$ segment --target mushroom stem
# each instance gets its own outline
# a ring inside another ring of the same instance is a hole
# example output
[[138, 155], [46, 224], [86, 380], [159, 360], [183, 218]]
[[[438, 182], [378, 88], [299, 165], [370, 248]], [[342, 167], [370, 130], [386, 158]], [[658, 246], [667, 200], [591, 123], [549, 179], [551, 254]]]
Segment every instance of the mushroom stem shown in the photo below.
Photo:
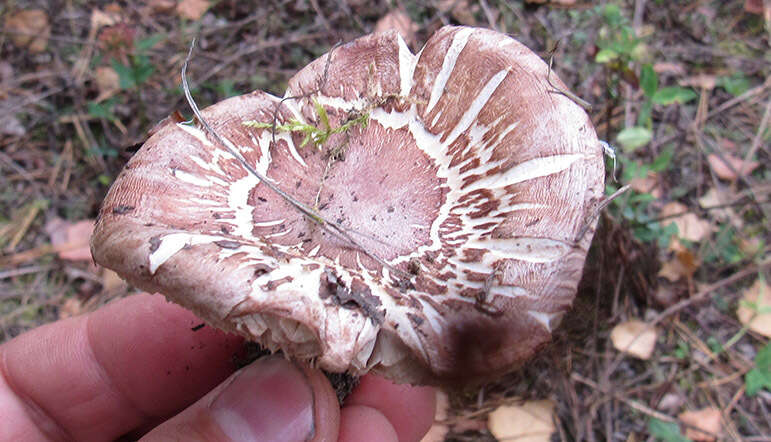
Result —
[[411, 280], [410, 275], [394, 267], [378, 256], [365, 248], [348, 233], [344, 227], [333, 221], [326, 219], [321, 215], [283, 190], [265, 176], [260, 173], [253, 167], [223, 138], [211, 127], [201, 114], [199, 109], [191, 94], [186, 74], [188, 65], [195, 45], [195, 39], [193, 39], [183, 66], [181, 76], [184, 95], [195, 116], [209, 134], [249, 172], [255, 176], [271, 190], [280, 196], [308, 218], [316, 222], [330, 233], [359, 249], [365, 254], [403, 280]]

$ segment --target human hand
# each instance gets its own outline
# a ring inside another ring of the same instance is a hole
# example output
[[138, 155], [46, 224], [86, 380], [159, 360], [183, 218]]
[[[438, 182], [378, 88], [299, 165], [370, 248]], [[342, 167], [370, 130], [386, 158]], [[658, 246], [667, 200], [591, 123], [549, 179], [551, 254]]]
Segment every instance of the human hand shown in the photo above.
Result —
[[0, 346], [0, 440], [112, 440], [126, 435], [131, 439], [200, 441], [231, 440], [288, 441], [295, 440], [342, 441], [418, 441], [430, 427], [434, 413], [434, 393], [432, 388], [397, 385], [372, 375], [364, 376], [341, 410], [329, 381], [320, 371], [291, 363], [279, 357], [263, 358], [236, 372], [233, 361], [241, 346], [242, 339], [207, 327], [194, 332], [190, 329], [201, 322], [193, 314], [157, 295], [141, 294], [116, 301], [93, 313], [60, 321], [34, 329]]

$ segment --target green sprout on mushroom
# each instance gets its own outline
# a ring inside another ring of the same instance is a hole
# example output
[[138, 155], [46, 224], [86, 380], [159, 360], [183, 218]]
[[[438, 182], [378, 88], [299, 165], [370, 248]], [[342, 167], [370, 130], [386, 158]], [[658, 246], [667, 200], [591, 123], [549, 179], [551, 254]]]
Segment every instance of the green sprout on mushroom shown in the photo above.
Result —
[[273, 129], [278, 132], [297, 133], [305, 135], [299, 147], [305, 147], [310, 141], [318, 148], [325, 144], [332, 135], [338, 134], [346, 132], [354, 127], [359, 126], [363, 129], [367, 127], [369, 120], [369, 112], [363, 113], [357, 113], [355, 117], [350, 118], [338, 127], [332, 128], [330, 124], [328, 115], [324, 107], [314, 99], [312, 101], [320, 122], [320, 127], [293, 119], [283, 124], [277, 124], [252, 120], [243, 122], [244, 126], [261, 129]]

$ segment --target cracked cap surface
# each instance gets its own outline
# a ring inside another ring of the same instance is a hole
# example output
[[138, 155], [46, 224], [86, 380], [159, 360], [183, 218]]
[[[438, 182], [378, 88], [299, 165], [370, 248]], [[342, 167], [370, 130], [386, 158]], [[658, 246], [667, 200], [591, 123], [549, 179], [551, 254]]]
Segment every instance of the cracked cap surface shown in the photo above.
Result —
[[[602, 149], [586, 112], [547, 83], [547, 64], [518, 42], [494, 31], [463, 27], [443, 27], [432, 36], [418, 55], [413, 55], [395, 32], [369, 35], [342, 46], [312, 62], [291, 79], [285, 97], [304, 96], [284, 101], [261, 91], [225, 100], [201, 111], [205, 119], [252, 166], [286, 192], [345, 229], [361, 248], [348, 243], [303, 214], [257, 179], [199, 126], [167, 120], [148, 140], [120, 173], [103, 204], [92, 241], [93, 258], [142, 289], [161, 292], [217, 327], [240, 334], [299, 359], [313, 359], [322, 369], [359, 374], [372, 369], [399, 382], [438, 384], [480, 382], [516, 368], [544, 344], [573, 299], [596, 222], [592, 216], [605, 188]], [[279, 126], [293, 121], [322, 127], [314, 102], [324, 107], [333, 128], [367, 113], [369, 122], [331, 136], [323, 146], [301, 145], [303, 134], [278, 130], [272, 145], [272, 129], [245, 127], [245, 121], [272, 122], [275, 110]], [[331, 150], [342, 154], [330, 162]], [[565, 87], [552, 73], [551, 82]]]

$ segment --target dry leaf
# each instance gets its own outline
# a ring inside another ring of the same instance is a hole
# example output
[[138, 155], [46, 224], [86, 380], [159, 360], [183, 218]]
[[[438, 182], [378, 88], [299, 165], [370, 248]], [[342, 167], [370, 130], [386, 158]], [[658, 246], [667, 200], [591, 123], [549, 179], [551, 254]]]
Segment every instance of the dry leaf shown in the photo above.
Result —
[[449, 409], [449, 399], [446, 393], [440, 390], [436, 390], [436, 408], [434, 420], [434, 423], [429, 430], [421, 440], [420, 442], [442, 442], [444, 441], [449, 430], [446, 421]]
[[448, 13], [461, 24], [469, 26], [476, 26], [477, 22], [474, 15], [479, 9], [476, 3], [472, 5], [469, 0], [440, 0], [436, 5], [439, 10], [443, 13]]
[[669, 74], [675, 76], [680, 76], [685, 75], [686, 71], [683, 65], [678, 63], [664, 62], [658, 62], [653, 65], [653, 68], [656, 73], [663, 74]]
[[748, 175], [758, 167], [759, 163], [755, 161], [746, 162], [741, 159], [729, 154], [722, 154], [722, 158], [714, 154], [708, 154], [707, 159], [710, 166], [717, 176], [722, 179], [731, 181], [735, 180], [740, 176], [744, 176]]
[[767, 337], [771, 337], [771, 287], [764, 281], [758, 278], [753, 285], [744, 291], [741, 301], [737, 310], [737, 315], [741, 323], [748, 326], [750, 330], [763, 335]]
[[705, 408], [700, 410], [683, 412], [677, 417], [683, 422], [693, 427], [685, 427], [685, 437], [695, 441], [711, 442], [716, 440], [715, 435], [719, 435], [721, 428], [721, 412], [714, 408]]
[[638, 177], [631, 180], [628, 183], [632, 189], [640, 193], [649, 193], [656, 198], [661, 198], [662, 195], [661, 190], [658, 186], [659, 185], [658, 176], [655, 172], [650, 172], [646, 177]]
[[744, 5], [744, 9], [746, 12], [761, 15], [763, 14], [764, 10], [763, 0], [745, 0]]
[[576, 3], [576, 0], [526, 0], [526, 3], [531, 3], [542, 4], [546, 3], [564, 5], [572, 5]]
[[95, 79], [99, 92], [99, 93], [95, 100], [97, 102], [102, 101], [112, 96], [120, 90], [120, 83], [119, 76], [115, 70], [111, 67], [105, 66], [101, 66], [96, 69], [95, 74]]
[[112, 26], [120, 22], [120, 15], [110, 12], [105, 12], [98, 9], [93, 9], [91, 13], [90, 22], [92, 31], [90, 32], [95, 32], [102, 27], [107, 26]]
[[392, 29], [396, 30], [400, 34], [409, 47], [415, 43], [415, 34], [419, 28], [417, 24], [413, 22], [407, 13], [400, 9], [394, 9], [377, 21], [373, 32], [383, 32]]
[[84, 304], [79, 298], [75, 297], [67, 297], [64, 301], [58, 310], [59, 319], [63, 319], [71, 317], [77, 316], [84, 312]]
[[146, 3], [147, 11], [153, 14], [162, 13], [168, 13], [174, 10], [176, 6], [176, 0], [150, 0]]
[[631, 320], [614, 326], [610, 336], [614, 347], [620, 351], [631, 355], [640, 359], [646, 360], [650, 358], [653, 352], [656, 342], [658, 332], [655, 327], [651, 326], [640, 320]]
[[5, 31], [9, 33], [12, 41], [19, 47], [28, 49], [30, 52], [37, 53], [44, 51], [46, 49], [51, 30], [47, 14], [42, 10], [23, 10], [6, 17], [5, 22]]
[[670, 413], [674, 411], [679, 409], [684, 404], [685, 400], [682, 395], [674, 392], [670, 392], [663, 395], [656, 408], [663, 411]]
[[713, 75], [705, 74], [698, 74], [698, 75], [687, 77], [681, 80], [679, 84], [683, 86], [689, 86], [701, 89], [707, 90], [711, 90], [715, 88], [717, 81], [717, 77]]
[[667, 307], [671, 306], [680, 299], [682, 292], [681, 285], [670, 283], [666, 281], [660, 281], [655, 291], [651, 295], [654, 301], [655, 301], [662, 306]]
[[[712, 229], [710, 222], [699, 218], [694, 213], [688, 213], [688, 208], [684, 205], [678, 202], [670, 202], [663, 207], [659, 216], [666, 218], [662, 223], [667, 226], [670, 222], [674, 222], [678, 228], [678, 237], [684, 239], [694, 242], [700, 241], [705, 238], [711, 233]], [[671, 216], [682, 213], [683, 215], [675, 217]]]
[[675, 282], [683, 278], [691, 278], [700, 265], [699, 259], [688, 249], [684, 249], [675, 253], [675, 256], [670, 260], [664, 263], [658, 273], [658, 276], [664, 277], [671, 282]]
[[6, 114], [4, 115], [0, 115], [0, 134], [19, 137], [26, 134], [26, 130], [24, 126], [18, 118], [12, 114]]
[[108, 293], [117, 291], [127, 287], [127, 283], [115, 272], [109, 269], [102, 267], [100, 267], [101, 272], [100, 273], [102, 284], [103, 290]]
[[716, 188], [711, 188], [707, 193], [698, 200], [701, 207], [706, 209], [710, 208], [709, 213], [715, 220], [723, 222], [728, 221], [737, 229], [741, 229], [743, 226], [743, 220], [736, 214], [732, 208], [726, 207], [714, 208], [723, 205], [729, 202]]
[[499, 440], [515, 440], [519, 442], [550, 442], [551, 436], [555, 431], [554, 418], [555, 403], [549, 400], [537, 400], [523, 403], [519, 405], [502, 405], [488, 415], [488, 428], [491, 434]]
[[763, 251], [764, 243], [758, 236], [753, 236], [748, 238], [740, 238], [738, 241], [738, 246], [741, 251], [746, 255], [750, 257], [754, 257]]
[[176, 7], [177, 14], [184, 18], [195, 21], [200, 19], [208, 9], [210, 5], [208, 0], [181, 0]]
[[75, 261], [89, 261], [92, 259], [90, 249], [90, 239], [94, 226], [94, 220], [84, 220], [73, 223], [59, 218], [55, 218], [46, 224], [45, 229], [51, 238], [51, 242], [61, 259]]

